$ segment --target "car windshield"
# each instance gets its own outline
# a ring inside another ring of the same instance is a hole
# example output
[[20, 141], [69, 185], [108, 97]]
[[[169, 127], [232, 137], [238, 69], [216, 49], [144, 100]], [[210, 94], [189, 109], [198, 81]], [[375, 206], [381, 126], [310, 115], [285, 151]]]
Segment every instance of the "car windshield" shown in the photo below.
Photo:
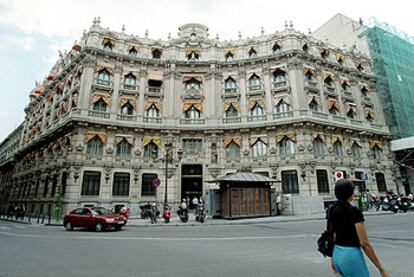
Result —
[[96, 208], [91, 208], [92, 211], [94, 215], [106, 215], [113, 214], [110, 211], [104, 208], [100, 207], [94, 207]]

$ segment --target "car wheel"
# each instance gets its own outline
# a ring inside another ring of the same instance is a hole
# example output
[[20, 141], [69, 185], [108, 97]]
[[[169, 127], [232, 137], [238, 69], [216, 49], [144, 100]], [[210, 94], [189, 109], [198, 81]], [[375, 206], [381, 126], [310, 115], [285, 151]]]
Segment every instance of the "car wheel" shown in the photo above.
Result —
[[101, 232], [103, 229], [103, 227], [101, 223], [99, 222], [97, 222], [95, 226], [95, 231], [97, 232]]
[[118, 231], [120, 231], [122, 227], [123, 226], [117, 226], [114, 228]]
[[66, 231], [69, 231], [73, 230], [73, 226], [72, 226], [71, 222], [66, 222], [64, 226]]

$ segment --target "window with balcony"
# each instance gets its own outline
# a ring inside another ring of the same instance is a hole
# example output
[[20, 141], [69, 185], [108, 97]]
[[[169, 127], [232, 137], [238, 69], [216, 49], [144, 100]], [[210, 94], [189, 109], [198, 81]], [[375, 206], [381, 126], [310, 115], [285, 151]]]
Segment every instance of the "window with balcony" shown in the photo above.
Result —
[[112, 52], [113, 50], [113, 46], [109, 41], [105, 43], [104, 42], [103, 49], [106, 53], [107, 52]]
[[150, 79], [148, 81], [148, 85], [149, 87], [148, 88], [150, 92], [156, 92], [160, 93], [161, 91], [162, 85], [162, 81], [158, 80], [154, 80]]
[[356, 117], [356, 112], [354, 108], [355, 107], [352, 107], [350, 106], [347, 112], [347, 117], [353, 119]]
[[135, 76], [131, 73], [125, 75], [124, 80], [124, 88], [127, 89], [134, 90], [136, 89], [137, 81]]
[[366, 86], [362, 86], [360, 91], [362, 96], [365, 97], [369, 97], [368, 94], [368, 88]]
[[306, 42], [304, 45], [303, 43], [302, 50], [302, 51], [306, 53], [307, 54], [308, 54], [310, 49], [309, 48], [308, 44]]
[[361, 147], [355, 142], [354, 141], [351, 147], [352, 156], [356, 158], [360, 158], [362, 155], [362, 147]]
[[295, 153], [295, 142], [288, 138], [289, 137], [284, 137], [279, 143], [279, 151], [280, 155], [290, 155]]
[[314, 76], [310, 70], [307, 70], [305, 74], [305, 78], [307, 82], [315, 82]]
[[95, 171], [85, 171], [83, 175], [83, 179], [82, 186], [81, 195], [99, 195], [101, 178], [101, 172]]
[[185, 118], [192, 119], [199, 119], [201, 115], [200, 111], [193, 106], [195, 105], [192, 105], [189, 109], [184, 112], [184, 114]]
[[238, 113], [237, 109], [235, 109], [233, 105], [232, 106], [232, 103], [226, 111], [226, 118], [231, 118], [238, 117]]
[[100, 111], [105, 112], [107, 109], [107, 105], [103, 99], [101, 97], [99, 100], [94, 103], [93, 104], [93, 110], [98, 111]]
[[97, 78], [97, 83], [103, 85], [110, 85], [110, 74], [106, 69], [102, 69], [104, 70], [99, 71]]
[[318, 110], [318, 104], [316, 100], [315, 99], [314, 97], [310, 102], [309, 105], [310, 110], [317, 112]]
[[185, 82], [186, 89], [200, 89], [201, 85], [201, 83], [195, 79], [193, 78]]
[[320, 54], [323, 59], [327, 59], [329, 56], [329, 51], [326, 49], [322, 49], [320, 53]]
[[147, 144], [144, 148], [143, 155], [146, 158], [153, 158], [153, 151], [157, 153], [156, 157], [157, 155], [158, 157], [158, 151], [159, 151], [158, 147], [155, 143], [151, 141], [151, 142]]
[[263, 116], [264, 114], [264, 109], [257, 103], [255, 103], [255, 104], [252, 108], [250, 112], [250, 115], [253, 116]]
[[278, 54], [282, 52], [282, 47], [277, 43], [275, 43], [272, 48], [273, 54]]
[[155, 104], [152, 104], [146, 112], [146, 116], [150, 118], [158, 118], [159, 116], [159, 111]]
[[226, 148], [226, 158], [229, 159], [239, 159], [240, 157], [240, 146], [233, 141], [229, 143]]
[[132, 105], [128, 102], [122, 106], [121, 109], [121, 114], [126, 115], [133, 115], [134, 113], [134, 109]]
[[381, 159], [382, 157], [382, 149], [376, 145], [371, 149], [371, 154], [374, 159]]
[[286, 113], [291, 111], [291, 106], [287, 103], [286, 103], [284, 99], [282, 99], [276, 104], [275, 108], [277, 113]]
[[87, 144], [86, 152], [87, 154], [96, 155], [102, 155], [103, 151], [103, 144], [101, 140], [96, 136], [94, 138], [90, 140]]
[[350, 85], [348, 81], [347, 80], [343, 80], [341, 84], [341, 87], [342, 91], [346, 93], [350, 92]]
[[257, 56], [257, 52], [253, 49], [255, 48], [251, 48], [248, 53], [250, 59], [251, 58], [256, 58]]
[[338, 115], [338, 111], [339, 112], [337, 108], [335, 106], [331, 106], [329, 109], [329, 114], [334, 115]]
[[233, 54], [229, 52], [229, 53], [226, 54], [225, 57], [226, 62], [232, 62], [234, 59], [234, 55]]
[[267, 155], [267, 144], [265, 143], [260, 139], [259, 139], [251, 146], [252, 152], [252, 156], [255, 157], [262, 157]]
[[155, 59], [161, 59], [162, 54], [161, 50], [157, 49], [154, 49], [152, 52], [152, 58]]
[[374, 117], [373, 117], [372, 113], [367, 113], [366, 118], [368, 122], [373, 122], [374, 121]]
[[182, 147], [184, 152], [187, 153], [200, 153], [201, 150], [202, 152], [203, 146], [202, 139], [183, 139], [182, 142]]
[[157, 178], [157, 174], [143, 174], [142, 176], [141, 195], [144, 196], [156, 196], [156, 190], [155, 186], [152, 185], [152, 180], [156, 178]]
[[324, 84], [327, 89], [333, 90], [334, 88], [334, 82], [332, 77], [330, 76], [326, 77], [324, 80]]
[[281, 70], [282, 69], [277, 69], [277, 70], [273, 72], [273, 82], [278, 83], [286, 82], [286, 75], [285, 71]]
[[128, 196], [129, 194], [130, 180], [130, 174], [128, 173], [123, 173], [118, 172], [114, 173], [114, 178], [113, 182], [112, 195], [115, 196]]
[[128, 52], [128, 56], [131, 58], [136, 58], [137, 56], [137, 49], [136, 51], [135, 47], [132, 47]]
[[333, 144], [333, 148], [335, 155], [339, 156], [343, 156], [343, 148], [342, 143], [338, 140]]
[[261, 87], [260, 77], [255, 74], [254, 74], [250, 77], [249, 82], [249, 86], [250, 90], [254, 90], [262, 88]]
[[199, 53], [197, 53], [194, 51], [190, 52], [187, 56], [187, 60], [190, 61], [198, 61], [200, 57]]
[[318, 192], [321, 193], [329, 193], [329, 182], [327, 170], [316, 170], [317, 182]]
[[318, 136], [313, 141], [313, 145], [314, 153], [316, 154], [323, 155], [325, 152], [325, 148], [323, 140]]
[[232, 77], [228, 77], [225, 81], [225, 90], [232, 90], [236, 89], [236, 82]]
[[130, 156], [131, 154], [132, 146], [124, 137], [116, 146], [116, 155], [119, 156]]
[[300, 193], [299, 192], [299, 188], [297, 171], [295, 170], [287, 170], [281, 172], [282, 182], [282, 190], [284, 194]]

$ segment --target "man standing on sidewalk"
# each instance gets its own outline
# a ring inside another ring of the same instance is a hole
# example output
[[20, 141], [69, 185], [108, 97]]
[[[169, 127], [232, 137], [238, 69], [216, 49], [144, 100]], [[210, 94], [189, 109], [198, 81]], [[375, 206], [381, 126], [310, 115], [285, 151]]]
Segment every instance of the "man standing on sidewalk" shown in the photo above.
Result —
[[277, 216], [281, 215], [281, 194], [278, 192], [277, 191], [276, 198], [276, 214]]

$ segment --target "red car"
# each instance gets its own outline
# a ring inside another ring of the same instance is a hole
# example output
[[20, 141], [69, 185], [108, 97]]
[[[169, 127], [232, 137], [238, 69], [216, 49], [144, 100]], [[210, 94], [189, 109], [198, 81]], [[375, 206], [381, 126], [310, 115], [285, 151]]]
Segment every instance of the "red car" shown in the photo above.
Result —
[[125, 225], [127, 221], [125, 217], [121, 215], [112, 213], [108, 210], [102, 207], [84, 207], [82, 208], [78, 208], [72, 211], [64, 217], [64, 221], [63, 222], [64, 226], [67, 231], [73, 230], [74, 227], [83, 227], [94, 228], [98, 232], [102, 231], [102, 230], [114, 227], [116, 230], [120, 230]]

